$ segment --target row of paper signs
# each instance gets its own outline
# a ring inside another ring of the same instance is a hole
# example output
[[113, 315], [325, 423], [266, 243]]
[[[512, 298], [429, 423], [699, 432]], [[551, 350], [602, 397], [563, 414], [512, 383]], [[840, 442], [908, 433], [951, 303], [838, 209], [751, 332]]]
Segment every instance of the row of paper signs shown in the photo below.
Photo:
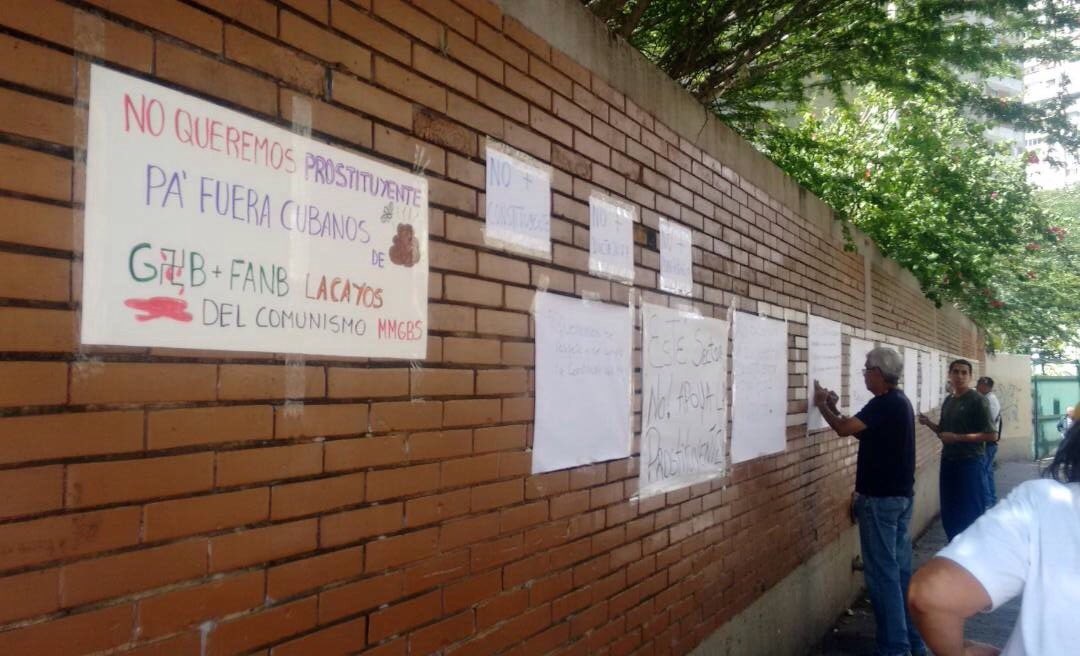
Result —
[[[642, 304], [640, 494], [642, 498], [675, 490], [723, 475], [728, 456], [733, 464], [785, 450], [788, 407], [788, 334], [786, 322], [741, 312], [722, 320], [650, 304]], [[632, 445], [633, 353], [633, 306], [618, 306], [540, 292], [536, 298], [536, 395], [533, 474], [631, 456]], [[809, 378], [839, 392], [841, 385], [841, 325], [812, 315], [809, 321]], [[870, 395], [859, 382], [865, 355], [874, 343], [855, 338], [851, 339], [850, 407], [861, 408]], [[926, 409], [933, 403], [928, 392], [935, 387], [933, 358], [923, 358], [926, 396], [919, 401]], [[729, 329], [731, 348], [730, 452], [728, 436], [729, 405], [727, 400]], [[807, 418], [810, 430], [824, 423], [816, 412]], [[904, 360], [918, 362], [913, 348]]]
[[[551, 258], [551, 168], [500, 143], [488, 141], [486, 151], [487, 179], [485, 241], [490, 245], [546, 259]], [[635, 206], [593, 190], [589, 197], [590, 273], [632, 285], [635, 278], [633, 228], [636, 218]], [[659, 222], [660, 290], [689, 297], [693, 293], [691, 231], [686, 226], [661, 218]]]

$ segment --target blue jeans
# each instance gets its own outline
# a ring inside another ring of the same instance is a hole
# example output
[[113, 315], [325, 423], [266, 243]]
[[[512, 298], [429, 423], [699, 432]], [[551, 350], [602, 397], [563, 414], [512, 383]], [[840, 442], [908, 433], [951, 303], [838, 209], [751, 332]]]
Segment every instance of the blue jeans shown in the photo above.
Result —
[[913, 499], [908, 497], [876, 497], [859, 495], [855, 502], [864, 566], [864, 576], [876, 621], [876, 651], [879, 656], [904, 656], [909, 653], [926, 654], [926, 647], [918, 633], [907, 607], [907, 592], [912, 572], [912, 547], [908, 530], [913, 508]]
[[987, 443], [986, 447], [985, 462], [985, 474], [986, 486], [984, 498], [984, 503], [986, 510], [995, 505], [997, 500], [996, 495], [993, 464], [998, 448], [997, 443]]
[[986, 510], [986, 462], [983, 456], [962, 459], [950, 460], [943, 459], [941, 463], [939, 482], [941, 510], [941, 519], [946, 535], [950, 541], [974, 522]]

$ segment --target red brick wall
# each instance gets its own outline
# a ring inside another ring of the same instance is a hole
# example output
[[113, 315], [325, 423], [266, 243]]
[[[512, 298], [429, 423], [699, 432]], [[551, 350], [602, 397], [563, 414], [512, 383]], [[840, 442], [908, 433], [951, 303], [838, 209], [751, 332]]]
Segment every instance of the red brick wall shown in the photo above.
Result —
[[[760, 301], [797, 314], [812, 311], [876, 333], [978, 358], [979, 337], [965, 320], [937, 310], [908, 286], [874, 266], [869, 327], [863, 258], [739, 175], [740, 162], [719, 162], [484, 0], [92, 0], [4, 0], [0, 5], [0, 654], [267, 655], [369, 653], [684, 653], [850, 527], [846, 509], [855, 467], [853, 443], [791, 426], [785, 453], [734, 466], [723, 479], [636, 503], [637, 458], [530, 477], [533, 359], [529, 310], [536, 287], [627, 302], [631, 288], [587, 275], [587, 197], [593, 185], [639, 205], [636, 287], [649, 302], [668, 302], [657, 290], [658, 253], [645, 245], [662, 214], [694, 228], [695, 304], [703, 313], [721, 315], [730, 304], [753, 311]], [[311, 100], [312, 136], [408, 167], [422, 148], [431, 196], [430, 341], [424, 362], [341, 360], [162, 349], [81, 347], [77, 329], [86, 102], [91, 59], [289, 126], [296, 96]], [[544, 264], [484, 247], [482, 138], [487, 134], [553, 165], [553, 262]], [[804, 413], [805, 324], [791, 322], [790, 416]], [[923, 436], [923, 462], [933, 462], [935, 444]]]

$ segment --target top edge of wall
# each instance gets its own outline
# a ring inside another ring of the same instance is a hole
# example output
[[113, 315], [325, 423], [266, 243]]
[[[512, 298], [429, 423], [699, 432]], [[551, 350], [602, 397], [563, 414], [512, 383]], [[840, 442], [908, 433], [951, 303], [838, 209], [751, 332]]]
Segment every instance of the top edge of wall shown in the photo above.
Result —
[[[504, 12], [578, 63], [590, 70], [670, 129], [726, 166], [750, 183], [762, 189], [807, 220], [818, 226], [820, 233], [842, 242], [841, 228], [832, 208], [810, 191], [803, 187], [743, 138], [713, 115], [691, 95], [622, 38], [612, 34], [605, 25], [578, 0], [492, 0]], [[895, 273], [902, 283], [921, 294], [921, 287], [913, 274], [882, 254], [871, 238], [852, 226], [851, 231], [854, 246], [868, 261]]]

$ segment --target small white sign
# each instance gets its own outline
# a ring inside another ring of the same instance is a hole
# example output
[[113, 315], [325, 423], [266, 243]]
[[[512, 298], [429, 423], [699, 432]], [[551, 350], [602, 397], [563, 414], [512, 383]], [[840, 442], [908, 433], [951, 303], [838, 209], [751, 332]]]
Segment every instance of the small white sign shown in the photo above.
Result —
[[925, 351], [919, 351], [921, 379], [919, 398], [919, 412], [928, 412], [933, 406], [932, 382], [930, 354]]
[[632, 354], [633, 317], [631, 308], [537, 292], [535, 311], [536, 333], [536, 388], [535, 431], [532, 466], [533, 474], [608, 460], [629, 457], [631, 444]]
[[551, 174], [549, 169], [522, 156], [514, 156], [490, 142], [486, 149], [487, 178], [486, 195], [486, 220], [485, 241], [494, 246], [546, 259], [551, 257], [550, 217], [551, 209]]
[[593, 192], [590, 196], [590, 248], [589, 269], [591, 273], [631, 284], [634, 280], [633, 226], [635, 219], [634, 207], [617, 201], [609, 197]]
[[736, 311], [733, 329], [732, 462], [737, 463], [785, 450], [788, 378], [787, 327], [786, 322]]
[[691, 233], [690, 228], [661, 217], [659, 224], [660, 272], [660, 290], [684, 296], [691, 296], [693, 291], [692, 270]]
[[945, 371], [945, 357], [940, 351], [932, 350], [930, 356], [931, 363], [930, 372], [931, 396], [931, 409], [939, 407], [943, 401], [946, 395], [944, 388], [947, 378]]
[[726, 374], [727, 370], [728, 322], [645, 303], [642, 307], [642, 429], [639, 486], [639, 496], [643, 498], [675, 490], [722, 475], [724, 468], [724, 449], [727, 432]]
[[94, 344], [422, 359], [427, 351], [428, 239], [427, 182], [423, 178], [162, 86], [94, 65], [91, 74], [86, 184], [85, 237], [81, 340]]
[[849, 413], [853, 415], [857, 413], [873, 398], [873, 394], [867, 389], [863, 371], [865, 367], [867, 353], [874, 348], [874, 342], [852, 337], [849, 346]]
[[841, 323], [809, 314], [808, 325], [808, 384], [807, 399], [808, 411], [807, 420], [808, 430], [818, 430], [827, 428], [828, 424], [813, 402], [815, 380], [823, 387], [840, 394], [842, 379], [842, 348]]
[[899, 351], [903, 358], [903, 383], [902, 388], [916, 412], [921, 412], [923, 409], [919, 407], [920, 399], [919, 395], [918, 378], [919, 369], [918, 364], [918, 353], [917, 349], [910, 347], [904, 347], [902, 351]]

